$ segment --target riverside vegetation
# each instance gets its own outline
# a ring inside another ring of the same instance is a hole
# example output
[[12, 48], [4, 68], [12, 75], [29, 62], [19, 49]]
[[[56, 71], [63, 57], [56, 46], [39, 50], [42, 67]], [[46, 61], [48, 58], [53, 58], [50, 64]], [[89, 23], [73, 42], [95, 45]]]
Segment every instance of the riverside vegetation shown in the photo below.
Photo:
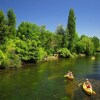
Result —
[[60, 58], [61, 57], [67, 58], [68, 57], [73, 57], [78, 54], [84, 54], [88, 56], [94, 55], [96, 51], [100, 51], [100, 47], [99, 38], [95, 36], [94, 37], [90, 37], [83, 35], [79, 37], [78, 33], [76, 31], [76, 19], [74, 11], [75, 10], [71, 8], [69, 12], [68, 18], [68, 22], [65, 29], [63, 26], [64, 25], [58, 25], [56, 30], [57, 31], [53, 32], [48, 31], [44, 25], [43, 26], [39, 26], [30, 22], [21, 22], [17, 29], [16, 26], [16, 16], [14, 13], [13, 9], [9, 9], [6, 16], [2, 10], [0, 10], [0, 68], [17, 68], [21, 67], [23, 61], [24, 62], [31, 62], [33, 63], [38, 61], [43, 60], [47, 57], [54, 54], [58, 54]]

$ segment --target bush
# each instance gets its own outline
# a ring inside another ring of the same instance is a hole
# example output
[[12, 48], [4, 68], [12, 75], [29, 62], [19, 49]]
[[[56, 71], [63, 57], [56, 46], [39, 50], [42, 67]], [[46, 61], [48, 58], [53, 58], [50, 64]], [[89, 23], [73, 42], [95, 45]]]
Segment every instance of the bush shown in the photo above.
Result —
[[66, 48], [62, 48], [57, 51], [60, 57], [65, 57], [63, 58], [69, 57], [73, 56], [72, 55], [68, 49]]
[[47, 54], [44, 50], [43, 48], [39, 47], [37, 49], [36, 58], [37, 60], [41, 60], [45, 58], [47, 55]]
[[0, 53], [0, 66], [4, 68], [17, 67], [17, 68], [21, 67], [21, 62], [20, 57], [16, 54], [15, 53], [15, 45], [13, 40], [8, 40], [3, 46], [3, 48], [1, 48]]

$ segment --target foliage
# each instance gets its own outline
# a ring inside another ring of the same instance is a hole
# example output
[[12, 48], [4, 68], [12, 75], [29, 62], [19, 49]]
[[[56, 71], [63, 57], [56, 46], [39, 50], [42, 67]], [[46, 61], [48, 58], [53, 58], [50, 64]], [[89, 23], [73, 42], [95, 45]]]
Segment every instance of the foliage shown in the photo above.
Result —
[[68, 22], [67, 26], [68, 30], [68, 37], [69, 45], [68, 43], [68, 48], [72, 53], [72, 51], [74, 47], [75, 42], [76, 40], [75, 39], [76, 25], [76, 21], [75, 23], [76, 18], [74, 12], [74, 10], [72, 9], [70, 9], [68, 18]]
[[68, 49], [66, 48], [62, 48], [57, 51], [58, 52], [60, 57], [65, 57], [63, 58], [67, 57], [71, 57], [72, 55]]
[[44, 59], [47, 55], [47, 54], [43, 48], [42, 47], [38, 47], [36, 51], [36, 55], [35, 53], [36, 57], [36, 59], [39, 60], [43, 60], [43, 57]]
[[[41, 31], [44, 31], [42, 30], [40, 31], [40, 26], [39, 28], [37, 25], [27, 22], [22, 22], [18, 28], [17, 38], [18, 37], [16, 40], [16, 44], [17, 48], [16, 46], [16, 51], [19, 55], [21, 58], [21, 59], [25, 61], [26, 60], [39, 60], [43, 59], [46, 55], [46, 53], [44, 49], [41, 47], [45, 46], [43, 47], [46, 48], [48, 47], [48, 44], [45, 37], [44, 38], [42, 33], [42, 37], [41, 34], [42, 32]], [[46, 36], [49, 37], [49, 36], [51, 35]], [[49, 39], [48, 43], [50, 41]], [[47, 42], [44, 42], [45, 41]]]
[[33, 53], [34, 49], [33, 47], [32, 49], [32, 43], [29, 42], [31, 41], [28, 41], [26, 42], [19, 39], [17, 40], [16, 41], [16, 53], [20, 56], [21, 60], [29, 60], [33, 58], [34, 58], [34, 51]]
[[39, 38], [41, 43], [41, 47], [44, 48], [44, 49], [47, 53], [49, 55], [53, 53], [54, 52], [54, 48], [56, 45], [55, 39], [55, 35], [51, 32], [47, 30], [46, 30], [44, 26], [42, 26], [41, 28], [40, 26], [41, 35], [40, 33], [40, 38]]
[[8, 21], [8, 26], [12, 26], [10, 27], [14, 28], [16, 27], [16, 17], [13, 11], [13, 9], [9, 9], [7, 13]]
[[33, 24], [29, 22], [23, 22], [19, 25], [18, 29], [17, 36], [18, 37], [22, 40], [24, 41], [31, 40], [37, 41], [38, 44], [39, 42], [39, 37], [40, 31], [39, 27], [35, 24]]
[[84, 42], [80, 41], [78, 41], [75, 47], [77, 53], [85, 53], [86, 48]]
[[8, 31], [9, 37], [14, 37], [16, 34], [16, 17], [13, 11], [13, 9], [9, 9], [7, 13], [7, 21], [8, 29], [9, 33]]
[[55, 47], [59, 49], [60, 48], [67, 48], [68, 46], [68, 29], [65, 30], [63, 27], [63, 25], [59, 25], [56, 30], [56, 37], [57, 47]]
[[48, 31], [44, 25], [43, 26], [39, 26], [35, 24], [28, 22], [23, 22], [19, 25], [17, 31], [16, 28], [16, 16], [13, 11], [12, 9], [9, 9], [7, 13], [7, 15], [6, 17], [1, 9], [0, 12], [0, 67], [6, 68], [13, 67], [21, 67], [21, 62], [23, 61], [27, 62], [29, 61], [33, 62], [35, 61], [42, 60], [46, 57], [53, 54], [58, 53], [60, 57], [70, 57], [77, 56], [76, 52], [77, 53], [83, 53], [87, 55], [93, 55], [96, 50], [100, 50], [100, 46], [99, 39], [96, 37], [91, 38], [84, 35], [81, 36], [81, 38], [79, 38], [78, 34], [76, 31], [76, 20], [75, 16], [74, 11], [73, 9], [70, 9], [68, 19], [68, 23], [66, 29], [63, 28], [63, 25], [58, 25], [55, 33]]
[[61, 48], [62, 40], [62, 35], [57, 35], [56, 33], [55, 38], [55, 42], [56, 44], [54, 48], [55, 50], [56, 51]]
[[94, 46], [92, 41], [91, 38], [90, 38], [86, 36], [82, 37], [80, 41], [79, 40], [76, 46], [77, 53], [85, 53], [86, 55], [90, 55], [94, 54]]
[[98, 39], [95, 35], [92, 39], [94, 46], [95, 51], [97, 51], [100, 45], [99, 37]]
[[14, 67], [18, 67], [16, 68], [21, 67], [21, 62], [20, 57], [16, 54], [15, 53], [15, 47], [14, 40], [7, 40], [9, 41], [5, 43], [2, 49], [1, 51], [0, 49], [0, 59], [1, 63], [0, 61], [1, 66], [6, 67], [4, 68]]
[[64, 42], [63, 41], [63, 46], [64, 48], [68, 48], [69, 41], [68, 40], [68, 28], [66, 28], [63, 40]]
[[4, 41], [5, 37], [5, 36], [7, 32], [6, 20], [4, 14], [2, 10], [0, 10], [0, 43], [3, 43], [5, 40]]
[[56, 30], [56, 34], [63, 35], [64, 35], [65, 31], [63, 28], [63, 25], [58, 25]]

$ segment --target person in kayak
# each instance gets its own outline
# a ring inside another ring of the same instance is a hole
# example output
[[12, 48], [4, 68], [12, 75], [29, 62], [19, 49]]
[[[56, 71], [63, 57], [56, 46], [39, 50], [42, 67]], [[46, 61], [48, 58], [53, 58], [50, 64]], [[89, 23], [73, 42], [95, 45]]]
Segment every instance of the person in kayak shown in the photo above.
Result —
[[91, 84], [87, 78], [85, 83], [87, 87], [87, 88], [91, 88]]
[[73, 76], [72, 72], [70, 71], [68, 71], [67, 75], [72, 76]]

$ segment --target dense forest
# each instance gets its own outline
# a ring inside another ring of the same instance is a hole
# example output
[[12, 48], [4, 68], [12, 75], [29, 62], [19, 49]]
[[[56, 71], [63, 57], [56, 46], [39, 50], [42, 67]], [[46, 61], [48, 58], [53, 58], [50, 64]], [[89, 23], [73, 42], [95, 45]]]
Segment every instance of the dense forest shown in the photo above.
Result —
[[96, 51], [100, 51], [100, 47], [99, 38], [95, 36], [93, 37], [89, 37], [85, 35], [79, 36], [76, 30], [76, 19], [74, 11], [75, 10], [71, 8], [69, 12], [68, 18], [68, 22], [66, 22], [66, 28], [63, 27], [63, 25], [58, 25], [56, 30], [57, 31], [53, 32], [48, 31], [44, 25], [43, 26], [39, 26], [33, 23], [27, 22], [21, 22], [17, 29], [16, 26], [16, 15], [15, 15], [13, 10], [11, 9], [9, 9], [6, 16], [2, 10], [0, 10], [0, 68], [4, 68], [21, 67], [23, 61], [24, 62], [36, 62], [42, 60], [48, 56], [56, 54], [58, 54], [60, 58], [61, 57], [67, 58], [68, 57], [73, 57], [76, 55], [80, 54], [84, 54], [88, 56], [94, 55]]

